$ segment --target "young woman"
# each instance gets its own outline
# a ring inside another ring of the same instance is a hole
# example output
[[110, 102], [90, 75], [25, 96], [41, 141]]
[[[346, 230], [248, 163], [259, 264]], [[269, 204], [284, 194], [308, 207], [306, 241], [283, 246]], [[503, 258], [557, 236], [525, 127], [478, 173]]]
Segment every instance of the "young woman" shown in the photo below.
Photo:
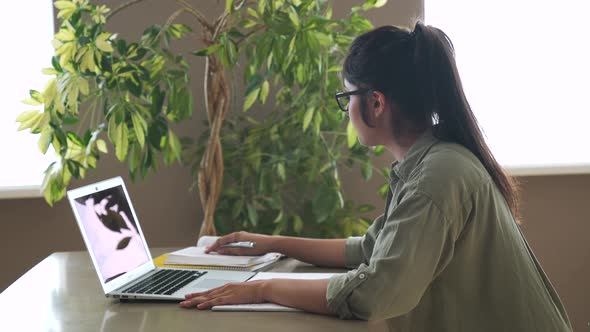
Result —
[[[203, 309], [222, 304], [273, 302], [321, 314], [369, 320], [387, 319], [392, 330], [400, 331], [572, 331], [571, 325], [560, 299], [528, 246], [517, 225], [518, 199], [515, 184], [496, 161], [488, 148], [465, 96], [456, 67], [452, 43], [441, 30], [418, 22], [412, 32], [391, 26], [381, 27], [359, 36], [352, 44], [343, 69], [345, 92], [336, 95], [340, 108], [349, 115], [361, 143], [368, 146], [383, 145], [391, 152], [395, 160], [390, 174], [390, 191], [384, 214], [376, 219], [363, 237], [325, 240], [262, 235], [240, 232], [221, 237], [208, 251], [237, 255], [276, 252], [317, 265], [355, 268], [349, 272], [324, 280], [299, 280], [277, 279], [228, 285], [202, 293], [188, 294], [181, 306]], [[220, 245], [236, 241], [256, 241], [255, 249], [221, 249]]]

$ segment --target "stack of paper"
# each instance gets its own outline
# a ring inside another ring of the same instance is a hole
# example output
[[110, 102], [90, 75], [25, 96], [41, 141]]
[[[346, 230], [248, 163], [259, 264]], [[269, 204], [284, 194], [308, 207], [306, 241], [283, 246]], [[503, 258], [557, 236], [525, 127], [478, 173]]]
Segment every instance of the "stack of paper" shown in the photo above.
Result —
[[209, 253], [205, 253], [206, 247], [212, 245], [218, 237], [205, 236], [200, 238], [196, 247], [188, 247], [168, 254], [164, 264], [171, 265], [184, 265], [207, 266], [237, 270], [241, 270], [256, 271], [275, 262], [283, 256], [278, 253], [270, 253], [260, 256], [246, 256], [224, 255], [218, 254], [214, 252]]

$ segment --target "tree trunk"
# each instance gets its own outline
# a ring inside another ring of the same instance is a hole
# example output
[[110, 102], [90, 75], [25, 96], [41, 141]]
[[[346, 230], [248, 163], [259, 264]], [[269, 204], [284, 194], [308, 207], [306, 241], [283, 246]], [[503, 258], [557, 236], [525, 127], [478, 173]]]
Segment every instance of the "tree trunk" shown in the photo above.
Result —
[[214, 220], [214, 213], [221, 191], [223, 180], [223, 170], [224, 172], [222, 149], [220, 139], [220, 133], [222, 124], [229, 107], [229, 101], [230, 91], [225, 72], [223, 66], [217, 58], [213, 55], [209, 55], [206, 60], [205, 77], [205, 91], [207, 112], [210, 129], [210, 134], [205, 152], [201, 161], [200, 168], [198, 175], [198, 183], [201, 201], [204, 212], [204, 217], [199, 236], [208, 235], [216, 235]]

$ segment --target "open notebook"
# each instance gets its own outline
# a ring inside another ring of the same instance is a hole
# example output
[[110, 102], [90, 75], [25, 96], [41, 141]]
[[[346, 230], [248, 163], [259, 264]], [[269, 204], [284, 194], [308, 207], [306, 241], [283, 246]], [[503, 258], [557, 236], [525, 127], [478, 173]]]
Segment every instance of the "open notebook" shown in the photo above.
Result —
[[[214, 311], [260, 311], [283, 312], [302, 311], [298, 309], [271, 303], [259, 303], [257, 304], [249, 304], [227, 305], [214, 306], [210, 309]], [[247, 282], [259, 280], [263, 280], [279, 278], [288, 279], [304, 279], [308, 280], [319, 279], [328, 279], [336, 274], [333, 273], [285, 273], [263, 272], [259, 272]]]
[[162, 256], [155, 259], [157, 265], [158, 261], [163, 261], [163, 266], [198, 266], [201, 268], [207, 268], [250, 271], [257, 271], [275, 262], [283, 256], [278, 253], [270, 253], [260, 256], [243, 256], [221, 255], [213, 252], [208, 254], [204, 252], [206, 248], [214, 243], [220, 237], [210, 236], [203, 236], [198, 240], [197, 245], [193, 247], [189, 247], [173, 252], [167, 254], [163, 258]]

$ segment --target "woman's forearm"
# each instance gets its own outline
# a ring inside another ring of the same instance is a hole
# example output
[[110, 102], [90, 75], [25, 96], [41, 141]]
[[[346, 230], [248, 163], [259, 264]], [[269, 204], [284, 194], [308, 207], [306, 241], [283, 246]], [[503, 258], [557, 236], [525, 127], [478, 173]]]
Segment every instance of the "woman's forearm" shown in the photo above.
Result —
[[320, 266], [337, 267], [345, 267], [345, 245], [346, 239], [317, 239], [277, 236], [273, 238], [272, 251], [278, 252], [301, 261]]
[[285, 279], [272, 279], [264, 281], [262, 288], [262, 296], [265, 301], [304, 310], [310, 312], [327, 315], [334, 315], [328, 308], [326, 296], [327, 288], [329, 279], [307, 280]]

